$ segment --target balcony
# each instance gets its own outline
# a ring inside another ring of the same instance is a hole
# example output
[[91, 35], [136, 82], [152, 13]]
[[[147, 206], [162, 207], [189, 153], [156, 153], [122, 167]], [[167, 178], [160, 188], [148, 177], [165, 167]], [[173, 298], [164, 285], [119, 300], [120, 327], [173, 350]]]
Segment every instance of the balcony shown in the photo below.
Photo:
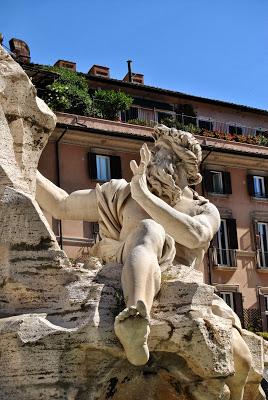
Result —
[[229, 268], [233, 269], [237, 267], [237, 261], [236, 250], [234, 249], [225, 249], [213, 248], [209, 248], [209, 257], [210, 265], [221, 268]]
[[257, 261], [257, 268], [260, 269], [267, 269], [268, 272], [268, 252], [263, 251], [260, 249], [256, 251]]
[[268, 199], [268, 193], [256, 191], [254, 191], [253, 197], [257, 199]]
[[224, 140], [263, 146], [268, 146], [268, 129], [263, 127], [252, 127], [238, 124], [231, 122], [218, 121], [212, 118], [201, 118], [196, 116], [192, 116], [184, 114], [177, 114], [173, 112], [165, 110], [145, 108], [141, 107], [131, 107], [129, 111], [120, 114], [120, 120], [125, 123], [151, 127], [153, 127], [160, 122], [170, 127], [175, 127], [182, 130], [188, 131], [194, 134], [204, 136], [210, 138], [222, 139]]

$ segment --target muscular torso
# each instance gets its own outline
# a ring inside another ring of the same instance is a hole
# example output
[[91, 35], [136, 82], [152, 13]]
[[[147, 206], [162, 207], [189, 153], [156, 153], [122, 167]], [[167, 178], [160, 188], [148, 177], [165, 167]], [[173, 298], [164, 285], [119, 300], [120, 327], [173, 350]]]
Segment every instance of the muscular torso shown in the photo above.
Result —
[[[136, 201], [129, 197], [125, 205], [123, 212], [123, 220], [122, 229], [120, 235], [120, 240], [125, 241], [130, 232], [132, 232], [139, 224], [142, 220], [146, 219], [151, 218]], [[184, 246], [177, 242], [176, 245], [176, 254], [175, 261], [180, 264], [188, 266], [193, 266], [197, 267], [201, 263], [209, 243], [205, 247], [196, 249], [190, 249]], [[201, 201], [182, 197], [181, 201], [177, 204], [174, 208], [191, 216], [194, 216], [200, 214], [204, 211], [204, 206], [200, 206], [200, 202]]]

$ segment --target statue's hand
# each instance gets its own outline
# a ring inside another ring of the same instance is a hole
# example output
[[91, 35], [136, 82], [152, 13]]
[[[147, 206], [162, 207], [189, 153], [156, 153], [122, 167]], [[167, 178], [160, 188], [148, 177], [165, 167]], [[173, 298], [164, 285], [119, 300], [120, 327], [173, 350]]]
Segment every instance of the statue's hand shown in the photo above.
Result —
[[140, 151], [140, 155], [141, 159], [139, 166], [137, 164], [135, 160], [131, 160], [130, 165], [130, 167], [133, 173], [133, 176], [131, 182], [131, 192], [132, 198], [139, 202], [143, 194], [147, 195], [150, 193], [148, 188], [147, 185], [146, 174], [146, 170], [151, 158], [151, 153], [146, 144], [144, 144], [141, 149]]

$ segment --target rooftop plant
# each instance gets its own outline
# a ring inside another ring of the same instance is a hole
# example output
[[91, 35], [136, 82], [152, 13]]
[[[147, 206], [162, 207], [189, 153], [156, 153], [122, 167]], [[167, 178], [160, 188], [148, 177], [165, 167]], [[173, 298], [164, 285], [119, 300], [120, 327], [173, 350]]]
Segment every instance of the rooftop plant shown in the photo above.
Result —
[[105, 119], [114, 120], [118, 120], [118, 115], [120, 111], [125, 111], [129, 109], [133, 101], [133, 98], [125, 93], [120, 91], [106, 90], [99, 89], [95, 91], [93, 95], [94, 101], [94, 108], [99, 112], [101, 117]]
[[80, 74], [76, 73], [76, 72], [65, 68], [53, 67], [46, 67], [50, 70], [58, 74], [58, 78], [51, 84], [47, 86], [42, 96], [52, 110], [59, 111], [81, 115], [90, 115], [92, 108], [92, 100], [88, 92], [88, 84], [86, 78]]

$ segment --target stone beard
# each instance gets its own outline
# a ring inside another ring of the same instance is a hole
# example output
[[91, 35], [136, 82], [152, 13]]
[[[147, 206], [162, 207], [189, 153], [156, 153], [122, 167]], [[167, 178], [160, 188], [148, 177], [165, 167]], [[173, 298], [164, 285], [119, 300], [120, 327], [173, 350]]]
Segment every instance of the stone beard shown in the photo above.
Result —
[[147, 168], [147, 172], [146, 174], [148, 187], [150, 191], [158, 197], [164, 200], [168, 205], [174, 206], [181, 198], [182, 191], [180, 187], [176, 184], [176, 176], [174, 166], [176, 162], [176, 157], [174, 153], [174, 155], [170, 154], [165, 158], [159, 154], [161, 150], [154, 153], [152, 150], [152, 159], [150, 163]]
[[[173, 207], [180, 201], [183, 189], [179, 185], [181, 182], [181, 169], [185, 169], [187, 176], [187, 182], [184, 183], [188, 186], [197, 184], [201, 182], [202, 178], [199, 172], [199, 167], [202, 157], [199, 144], [192, 136], [186, 132], [180, 132], [161, 126], [155, 130], [156, 143], [151, 152], [152, 156], [151, 160], [147, 168], [146, 175], [148, 187], [151, 192], [162, 199], [168, 204]], [[161, 128], [161, 137], [157, 137]], [[177, 142], [174, 141], [174, 136], [176, 136]]]

